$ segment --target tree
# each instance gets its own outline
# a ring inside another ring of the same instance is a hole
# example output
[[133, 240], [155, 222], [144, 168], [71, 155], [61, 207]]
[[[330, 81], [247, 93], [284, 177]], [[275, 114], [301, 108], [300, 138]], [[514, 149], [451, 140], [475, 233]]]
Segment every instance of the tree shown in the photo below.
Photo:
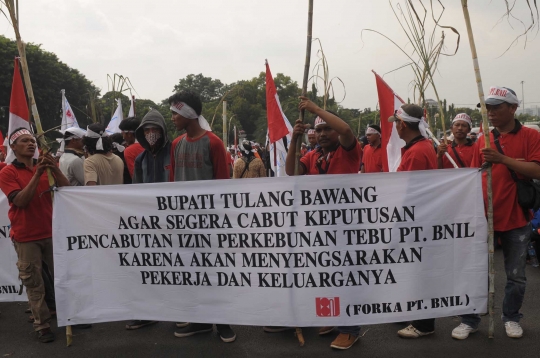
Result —
[[[86, 111], [86, 107], [89, 97], [89, 91], [100, 91], [83, 74], [60, 61], [55, 54], [42, 49], [40, 45], [29, 43], [26, 47], [27, 58], [34, 94], [44, 130], [52, 128], [61, 124], [61, 111], [62, 105], [60, 89], [65, 89], [67, 98], [74, 111], [81, 128], [92, 122]], [[18, 54], [16, 42], [0, 35], [0, 107], [4, 110], [0, 111], [0, 123], [8, 123], [7, 117], [10, 98], [13, 70], [13, 60]], [[8, 128], [3, 128], [5, 132]]]
[[203, 102], [207, 102], [221, 98], [223, 94], [223, 89], [224, 85], [220, 80], [216, 79], [215, 80], [210, 77], [206, 77], [201, 74], [196, 75], [192, 74], [188, 74], [185, 78], [181, 79], [178, 84], [174, 86], [173, 92], [179, 92], [185, 90], [190, 90], [195, 92], [199, 94]]

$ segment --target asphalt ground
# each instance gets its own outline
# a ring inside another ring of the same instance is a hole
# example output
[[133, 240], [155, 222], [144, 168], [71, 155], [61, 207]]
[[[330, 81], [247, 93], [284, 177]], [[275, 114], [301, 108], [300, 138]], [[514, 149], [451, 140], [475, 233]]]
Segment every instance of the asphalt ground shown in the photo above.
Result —
[[171, 322], [163, 322], [134, 331], [125, 331], [125, 322], [95, 324], [91, 329], [83, 330], [74, 329], [73, 346], [66, 348], [65, 328], [56, 328], [56, 321], [53, 321], [53, 329], [57, 335], [56, 341], [48, 344], [39, 343], [24, 311], [26, 303], [0, 303], [0, 357], [170, 357], [397, 357], [401, 358], [414, 357], [517, 357], [521, 358], [540, 357], [540, 268], [527, 267], [528, 280], [525, 301], [522, 311], [524, 317], [521, 322], [525, 335], [520, 339], [511, 339], [507, 337], [500, 317], [505, 280], [502, 258], [502, 250], [495, 252], [496, 264], [495, 338], [488, 339], [488, 316], [483, 317], [479, 331], [463, 341], [457, 341], [451, 338], [451, 330], [461, 322], [455, 317], [436, 319], [436, 334], [412, 340], [399, 339], [396, 332], [407, 324], [402, 323], [375, 325], [363, 327], [361, 340], [347, 351], [332, 350], [329, 346], [336, 333], [320, 337], [317, 328], [304, 328], [305, 346], [300, 347], [293, 331], [270, 334], [263, 332], [262, 327], [252, 326], [232, 326], [238, 336], [234, 343], [222, 343], [215, 331], [186, 338], [174, 338], [175, 325]]

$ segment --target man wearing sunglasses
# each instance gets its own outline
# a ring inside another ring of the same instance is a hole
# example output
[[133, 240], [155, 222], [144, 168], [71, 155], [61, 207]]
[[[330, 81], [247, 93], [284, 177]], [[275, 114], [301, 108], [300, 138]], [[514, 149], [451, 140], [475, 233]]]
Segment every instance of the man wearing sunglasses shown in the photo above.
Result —
[[[532, 230], [529, 221], [532, 216], [529, 210], [521, 207], [518, 202], [516, 183], [513, 177], [520, 179], [540, 179], [540, 134], [536, 130], [525, 127], [514, 117], [519, 103], [518, 98], [513, 90], [503, 87], [491, 87], [485, 101], [489, 121], [495, 127], [489, 134], [491, 146], [485, 149], [485, 135], [478, 139], [478, 149], [474, 152], [471, 167], [480, 167], [484, 161], [492, 164], [493, 217], [495, 236], [501, 239], [507, 280], [502, 308], [502, 316], [507, 336], [511, 338], [520, 338], [524, 334], [519, 322], [522, 316], [520, 312], [524, 297], [526, 285], [526, 254]], [[480, 320], [479, 315], [467, 315], [462, 317], [462, 323], [452, 331], [452, 337], [458, 339], [466, 339], [469, 334], [477, 331]], [[484, 201], [487, 205], [486, 177], [488, 173], [483, 172], [483, 189]]]

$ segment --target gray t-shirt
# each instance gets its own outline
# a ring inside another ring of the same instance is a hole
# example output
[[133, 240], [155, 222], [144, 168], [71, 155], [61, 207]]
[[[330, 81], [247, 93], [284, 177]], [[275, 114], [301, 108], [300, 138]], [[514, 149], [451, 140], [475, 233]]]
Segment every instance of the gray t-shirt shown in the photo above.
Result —
[[59, 163], [59, 167], [61, 171], [66, 177], [69, 181], [71, 186], [84, 186], [84, 158], [79, 156], [73, 152], [66, 150], [60, 158]]
[[173, 141], [171, 153], [171, 161], [173, 176], [173, 181], [189, 181], [200, 180], [227, 179], [230, 177], [226, 159], [226, 152], [222, 141], [216, 135], [211, 132], [207, 132], [199, 138], [193, 139], [188, 138], [185, 134]]

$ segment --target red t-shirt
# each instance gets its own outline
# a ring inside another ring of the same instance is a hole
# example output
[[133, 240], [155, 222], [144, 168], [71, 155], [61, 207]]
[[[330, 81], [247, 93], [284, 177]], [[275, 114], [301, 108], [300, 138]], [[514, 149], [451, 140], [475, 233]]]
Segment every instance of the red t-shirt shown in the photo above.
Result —
[[437, 158], [434, 147], [430, 141], [423, 137], [419, 136], [406, 145], [402, 150], [402, 155], [401, 162], [397, 170], [398, 172], [405, 171], [428, 170], [433, 169], [437, 169]]
[[363, 157], [363, 165], [365, 173], [370, 173], [383, 172], [382, 159], [382, 153], [381, 144], [377, 147], [373, 147], [370, 145], [364, 146]]
[[[502, 164], [493, 164], [492, 169], [493, 217], [495, 231], [507, 231], [525, 226], [528, 222], [522, 209], [517, 200], [516, 185], [507, 167]], [[499, 135], [499, 142], [505, 155], [518, 161], [533, 162], [540, 163], [540, 133], [533, 129], [524, 127], [516, 120], [516, 127], [511, 132]], [[484, 161], [480, 149], [485, 147], [485, 136], [481, 136], [477, 141], [478, 145], [473, 157], [472, 163], [471, 167], [479, 167]], [[487, 205], [487, 171], [483, 172], [483, 192], [485, 205]], [[493, 130], [490, 134], [491, 148], [497, 150], [494, 140]], [[519, 178], [524, 179], [519, 173], [516, 173]]]
[[8, 165], [4, 162], [0, 162], [0, 171]]
[[[349, 151], [340, 145], [335, 151], [331, 152], [324, 156], [321, 148], [309, 152], [304, 156], [300, 158], [300, 163], [304, 168], [304, 173], [308, 175], [327, 174], [343, 174], [358, 173], [360, 165], [360, 146], [356, 140], [354, 145]], [[320, 158], [319, 164], [316, 164]]]
[[135, 143], [127, 147], [124, 151], [124, 159], [128, 168], [128, 170], [132, 178], [133, 178], [135, 160], [138, 156], [141, 153], [145, 150], [140, 143], [136, 142]]
[[[8, 214], [11, 224], [11, 230], [10, 235], [12, 239], [17, 242], [28, 242], [52, 237], [52, 198], [49, 192], [41, 194], [49, 189], [48, 177], [45, 171], [40, 179], [38, 186], [29, 204], [24, 208], [16, 207], [9, 199], [10, 208]], [[23, 164], [16, 161], [11, 165], [9, 165], [0, 171], [0, 188], [7, 197], [10, 198], [10, 194], [23, 189], [27, 186], [35, 173], [36, 167], [31, 170]]]
[[[469, 138], [465, 144], [459, 145], [453, 142], [448, 147], [448, 153], [459, 167], [463, 167], [457, 159], [454, 152], [453, 148], [455, 149], [464, 165], [464, 167], [471, 167], [471, 164], [474, 152], [477, 151], [477, 143], [473, 143]], [[443, 163], [443, 168], [455, 168], [444, 154], [442, 159]]]

